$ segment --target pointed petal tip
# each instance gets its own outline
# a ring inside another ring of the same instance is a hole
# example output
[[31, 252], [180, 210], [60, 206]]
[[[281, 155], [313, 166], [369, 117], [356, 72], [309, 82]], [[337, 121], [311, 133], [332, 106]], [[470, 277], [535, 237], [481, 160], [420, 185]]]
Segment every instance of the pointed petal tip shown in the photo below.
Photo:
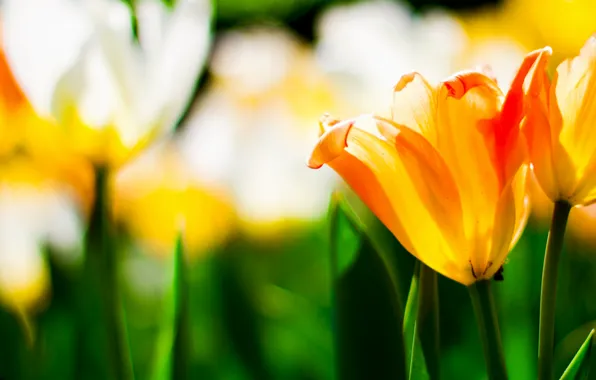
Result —
[[311, 169], [319, 169], [324, 165], [322, 164], [321, 164], [314, 159], [313, 159], [312, 155], [306, 159], [306, 166]]
[[393, 90], [394, 92], [398, 92], [404, 89], [410, 83], [414, 81], [417, 76], [421, 76], [422, 75], [417, 72], [411, 72], [401, 76], [397, 83], [394, 85]]

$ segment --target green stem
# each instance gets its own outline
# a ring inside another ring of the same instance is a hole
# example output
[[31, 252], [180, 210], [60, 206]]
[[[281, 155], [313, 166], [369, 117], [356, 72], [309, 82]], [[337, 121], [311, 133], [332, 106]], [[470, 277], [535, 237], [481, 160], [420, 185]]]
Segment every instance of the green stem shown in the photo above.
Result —
[[473, 284], [468, 287], [475, 313], [481, 339], [487, 368], [488, 378], [491, 380], [500, 380], [508, 378], [505, 363], [496, 309], [492, 293], [490, 280], [482, 280]]
[[418, 326], [420, 326], [420, 338], [425, 357], [427, 368], [430, 378], [434, 380], [439, 378], [440, 355], [439, 354], [440, 343], [439, 324], [439, 311], [438, 284], [437, 273], [429, 267], [420, 262], [420, 287], [418, 307]]
[[108, 182], [110, 173], [104, 168], [96, 168], [96, 197], [85, 242], [86, 260], [86, 265], [98, 277], [98, 281], [93, 285], [98, 286], [105, 334], [107, 338], [107, 347], [112, 366], [112, 372], [115, 379], [133, 379], [133, 374], [124, 321], [123, 311], [119, 292], [117, 261], [110, 221], [110, 204]]
[[550, 230], [545, 254], [542, 281], [540, 311], [539, 340], [538, 365], [538, 379], [543, 380], [549, 380], [553, 379], [553, 370], [552, 370], [554, 347], [554, 333], [557, 279], [558, 275], [558, 268], [563, 246], [564, 237], [567, 221], [572, 206], [568, 203], [563, 201], [559, 201], [554, 203], [554, 208]]

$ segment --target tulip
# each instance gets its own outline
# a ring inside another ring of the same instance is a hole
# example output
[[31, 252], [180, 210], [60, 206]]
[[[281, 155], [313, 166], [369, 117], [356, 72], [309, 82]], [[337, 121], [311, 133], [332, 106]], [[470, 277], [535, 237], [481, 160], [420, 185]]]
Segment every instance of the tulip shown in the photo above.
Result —
[[577, 57], [565, 61], [558, 66], [552, 82], [548, 78], [546, 71], [551, 50], [546, 48], [534, 63], [524, 85], [526, 115], [522, 127], [528, 143], [529, 154], [535, 175], [543, 191], [554, 203], [551, 226], [544, 261], [541, 296], [539, 347], [539, 379], [553, 379], [552, 369], [554, 342], [554, 314], [556, 302], [556, 288], [559, 263], [568, 219], [572, 207], [590, 205], [596, 201], [596, 136], [593, 132], [593, 126], [596, 121], [594, 79], [596, 75], [596, 36], [587, 41]]
[[[99, 0], [76, 2], [65, 0], [11, 0], [4, 3], [4, 38], [7, 56], [19, 83], [37, 111], [45, 117], [58, 120], [70, 137], [68, 143], [89, 158], [96, 166], [119, 167], [130, 159], [156, 138], [172, 129], [189, 101], [198, 76], [206, 58], [210, 40], [210, 6], [207, 0], [179, 0], [171, 8], [160, 0], [149, 0], [134, 2], [134, 15], [126, 2]], [[133, 17], [139, 23], [132, 23]]]
[[535, 63], [524, 85], [526, 96], [526, 108], [527, 115], [522, 127], [528, 142], [529, 152], [535, 175], [543, 190], [553, 202], [564, 201], [574, 206], [588, 205], [596, 201], [596, 137], [593, 126], [596, 121], [596, 102], [593, 82], [596, 77], [596, 37], [591, 37], [581, 50], [580, 55], [559, 65], [551, 84], [546, 74], [550, 50], [545, 51]]
[[324, 116], [320, 123], [322, 134], [309, 160], [309, 166], [315, 169], [327, 164], [340, 174], [379, 218], [411, 253], [438, 272], [467, 286], [479, 280], [492, 278], [504, 262], [508, 253], [519, 237], [527, 220], [529, 208], [526, 186], [525, 144], [518, 128], [522, 117], [521, 85], [531, 65], [539, 54], [535, 51], [525, 59], [508, 94], [504, 95], [492, 79], [480, 72], [461, 72], [433, 87], [420, 74], [414, 73], [403, 76], [395, 88], [392, 119], [369, 115], [343, 121]]
[[342, 121], [324, 115], [320, 123], [320, 138], [311, 155], [308, 164], [311, 168], [319, 168], [325, 164], [336, 170], [410, 253], [432, 269], [464, 285], [468, 285], [482, 335], [490, 379], [507, 378], [494, 306], [488, 280], [501, 275], [501, 269], [509, 252], [522, 233], [529, 214], [529, 206], [526, 182], [528, 171], [526, 145], [519, 128], [523, 115], [523, 82], [531, 67], [542, 52], [534, 51], [525, 58], [514, 79], [510, 90], [505, 96], [492, 78], [480, 71], [461, 72], [433, 86], [419, 73], [403, 75], [395, 87], [391, 119], [368, 115]]

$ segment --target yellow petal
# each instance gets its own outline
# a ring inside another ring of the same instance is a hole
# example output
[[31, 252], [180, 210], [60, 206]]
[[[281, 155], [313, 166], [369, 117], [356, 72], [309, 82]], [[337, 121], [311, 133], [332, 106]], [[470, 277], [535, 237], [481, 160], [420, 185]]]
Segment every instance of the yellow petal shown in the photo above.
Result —
[[525, 95], [524, 105], [525, 115], [521, 127], [527, 143], [529, 157], [536, 179], [547, 196], [554, 201], [559, 200], [559, 186], [555, 171], [553, 153], [553, 143], [555, 139], [551, 135], [551, 128], [548, 116], [548, 98], [551, 86], [546, 73], [547, 64], [551, 54], [551, 50], [545, 50], [538, 57], [524, 81], [523, 88]]
[[[341, 175], [366, 204], [393, 233], [406, 249], [437, 271], [457, 281], [468, 284], [474, 280], [466, 260], [462, 260], [461, 254], [465, 254], [461, 248], [463, 233], [461, 229], [461, 209], [458, 191], [448, 169], [434, 148], [418, 133], [385, 119], [365, 116], [348, 123], [338, 123], [324, 133], [311, 161], [314, 167], [324, 161], [317, 157], [333, 158], [326, 163]], [[332, 151], [328, 146], [340, 146], [338, 142], [345, 141], [345, 149], [341, 152], [325, 153]], [[333, 139], [326, 144], [325, 139]]]
[[516, 245], [524, 230], [531, 212], [531, 205], [529, 188], [530, 174], [529, 166], [524, 165], [515, 176], [511, 184], [515, 203], [516, 215], [512, 238], [510, 240], [510, 245], [507, 251], [509, 251]]
[[499, 89], [491, 79], [480, 73], [467, 72], [458, 74], [444, 82], [438, 98], [438, 121], [441, 129], [438, 138], [438, 150], [453, 174], [460, 193], [464, 215], [465, 232], [471, 246], [467, 253], [474, 269], [475, 273], [483, 273], [488, 263], [488, 248], [484, 242], [488, 241], [492, 234], [495, 210], [501, 191], [499, 172], [494, 156], [494, 130], [498, 123], [503, 96]]
[[398, 124], [406, 126], [411, 129], [420, 133], [432, 144], [436, 144], [436, 133], [435, 129], [436, 121], [436, 92], [420, 73], [413, 72], [402, 76], [394, 88], [392, 112], [392, 120]]
[[593, 191], [594, 181], [590, 179], [594, 174], [593, 170], [596, 157], [596, 95], [596, 37], [592, 37], [586, 43], [578, 56], [559, 65], [553, 83], [553, 88], [551, 92], [549, 120], [556, 150], [555, 161], [557, 176], [559, 182], [561, 197], [570, 201], [574, 204], [581, 204], [593, 201], [585, 197]]
[[492, 237], [490, 243], [490, 251], [486, 270], [485, 268], [484, 278], [492, 278], [501, 265], [502, 266], [508, 254], [515, 244], [521, 235], [528, 219], [530, 209], [527, 188], [527, 166], [523, 165], [510, 183], [506, 185], [498, 201], [494, 219], [494, 227]]
[[343, 153], [344, 149], [347, 145], [347, 136], [354, 123], [353, 120], [349, 120], [341, 122], [332, 119], [327, 115], [322, 117], [319, 123], [321, 128], [322, 134], [314, 149], [308, 161], [308, 165], [310, 168], [317, 169]]

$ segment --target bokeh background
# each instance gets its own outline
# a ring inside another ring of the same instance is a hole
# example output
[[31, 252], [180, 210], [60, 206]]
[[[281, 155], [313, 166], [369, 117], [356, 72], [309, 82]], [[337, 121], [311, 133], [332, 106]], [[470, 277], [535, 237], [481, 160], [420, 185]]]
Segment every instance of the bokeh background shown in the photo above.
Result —
[[[117, 227], [119, 274], [135, 378], [151, 379], [163, 331], [162, 324], [172, 273], [172, 254], [178, 230], [183, 226], [189, 288], [188, 377], [203, 379], [336, 379], [328, 220], [326, 216], [332, 190], [348, 192], [330, 169], [310, 170], [304, 165], [318, 133], [317, 119], [324, 111], [342, 117], [389, 110], [391, 90], [401, 74], [415, 70], [436, 81], [458, 70], [490, 64], [499, 84], [506, 89], [525, 53], [549, 44], [554, 50], [553, 65], [576, 53], [596, 28], [596, 3], [592, 0], [514, 0], [492, 1], [454, 0], [370, 1], [296, 0], [215, 0], [203, 19], [206, 46], [188, 101], [173, 117], [173, 133], [159, 139], [120, 169], [111, 181], [111, 206]], [[29, 0], [34, 18], [3, 44], [7, 58], [0, 56], [0, 346], [0, 379], [105, 379], [105, 348], [100, 344], [80, 348], [77, 334], [102, 335], [101, 319], [91, 311], [83, 321], [76, 312], [83, 254], [82, 244], [94, 195], [93, 174], [86, 163], [66, 154], [68, 143], [56, 139], [42, 117], [31, 116], [26, 80], [19, 73], [28, 60], [46, 64], [34, 51], [11, 59], [10, 48], [21, 40], [26, 44], [26, 31], [61, 22], [61, 14], [36, 10]], [[504, 268], [504, 281], [495, 286], [506, 356], [512, 379], [535, 379], [540, 277], [551, 206], [533, 184], [533, 217]], [[560, 374], [596, 321], [596, 207], [573, 210], [561, 270], [557, 315], [557, 370]], [[485, 368], [466, 288], [440, 277], [440, 292], [442, 377], [446, 379], [483, 379]], [[407, 293], [415, 261], [370, 214], [370, 225], [395, 257], [401, 288]], [[375, 336], [378, 316], [366, 304], [352, 311], [363, 336]], [[371, 362], [387, 353], [374, 339], [363, 340], [362, 354]], [[24, 22], [0, 5], [3, 27]], [[355, 273], [348, 264], [343, 275], [357, 283], [367, 284], [366, 273]], [[199, 49], [190, 37], [171, 42], [183, 50]], [[353, 287], [356, 296], [377, 297], [374, 287]], [[48, 59], [67, 53], [49, 48], [44, 51]]]

